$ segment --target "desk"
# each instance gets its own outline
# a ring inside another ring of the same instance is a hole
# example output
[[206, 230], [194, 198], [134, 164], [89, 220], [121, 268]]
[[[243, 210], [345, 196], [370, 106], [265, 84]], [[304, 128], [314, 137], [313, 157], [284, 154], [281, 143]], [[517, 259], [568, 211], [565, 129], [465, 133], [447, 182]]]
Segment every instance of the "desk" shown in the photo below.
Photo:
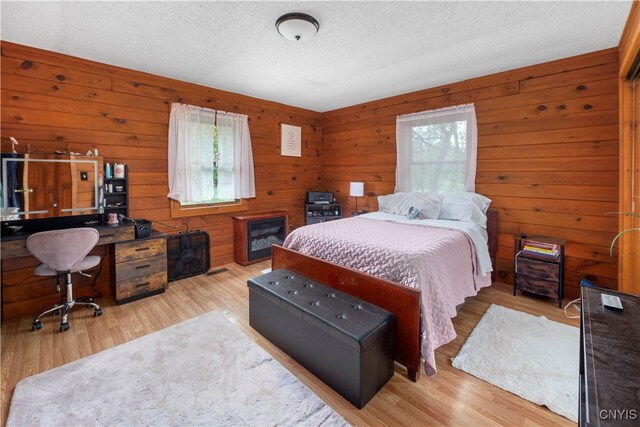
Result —
[[[93, 226], [100, 234], [99, 241], [91, 253], [103, 257], [102, 263], [96, 272], [95, 287], [93, 278], [87, 278], [80, 275], [74, 275], [74, 295], [79, 296], [102, 294], [115, 294], [118, 303], [123, 303], [164, 291], [166, 284], [166, 236], [160, 233], [154, 233], [150, 238], [134, 240], [134, 228], [132, 224], [127, 223], [114, 226], [104, 225]], [[30, 233], [18, 233], [3, 235], [0, 244], [0, 258], [2, 262], [2, 320], [37, 313], [51, 306], [61, 298], [55, 291], [56, 278], [35, 277], [32, 270], [39, 262], [26, 250], [26, 241]], [[133, 257], [126, 255], [130, 250], [134, 253]]]
[[[27, 256], [31, 256], [26, 247], [26, 239], [29, 237], [30, 233], [17, 232], [19, 233], [3, 235], [1, 241], [1, 246], [0, 259], [2, 260]], [[135, 232], [132, 224], [109, 225], [99, 225], [92, 227], [99, 231], [100, 237], [96, 246], [111, 244], [116, 242], [134, 239]]]
[[[581, 287], [581, 294], [580, 399], [579, 426], [637, 426], [640, 419], [640, 297], [616, 292], [605, 289]], [[624, 311], [618, 312], [603, 308], [601, 301], [601, 293], [617, 295], [621, 300]]]

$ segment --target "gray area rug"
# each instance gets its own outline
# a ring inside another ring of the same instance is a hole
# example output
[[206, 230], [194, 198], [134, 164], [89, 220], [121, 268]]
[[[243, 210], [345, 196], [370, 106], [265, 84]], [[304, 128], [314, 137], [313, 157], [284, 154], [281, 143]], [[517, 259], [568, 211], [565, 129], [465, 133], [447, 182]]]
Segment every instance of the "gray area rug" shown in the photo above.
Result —
[[579, 332], [578, 328], [552, 321], [542, 316], [536, 316], [492, 304], [473, 331], [456, 357], [452, 360], [455, 367], [534, 403], [547, 406], [550, 410], [576, 422], [578, 418], [579, 359]]
[[219, 312], [211, 312], [165, 329], [43, 373], [22, 380], [15, 388], [7, 424], [11, 426], [56, 425], [127, 425], [205, 425], [209, 426], [254, 425], [258, 426], [285, 425], [324, 426], [348, 425], [338, 414]]

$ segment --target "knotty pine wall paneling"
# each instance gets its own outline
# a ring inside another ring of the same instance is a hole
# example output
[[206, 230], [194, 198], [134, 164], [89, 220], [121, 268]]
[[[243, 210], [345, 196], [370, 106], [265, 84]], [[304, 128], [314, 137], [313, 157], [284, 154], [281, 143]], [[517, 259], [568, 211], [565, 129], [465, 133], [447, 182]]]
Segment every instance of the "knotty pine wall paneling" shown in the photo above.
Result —
[[[16, 137], [20, 143], [17, 150], [23, 154], [29, 145], [32, 152], [51, 152], [58, 150], [85, 152], [90, 148], [97, 148], [106, 161], [127, 162], [129, 174], [129, 213], [132, 218], [145, 218], [154, 222], [154, 228], [170, 234], [190, 228], [207, 231], [210, 235], [212, 267], [233, 261], [233, 235], [231, 214], [220, 214], [171, 220], [167, 180], [167, 143], [168, 123], [171, 103], [179, 102], [248, 115], [254, 159], [257, 197], [248, 202], [249, 213], [283, 209], [288, 212], [292, 227], [304, 225], [305, 191], [319, 189], [322, 145], [319, 113], [171, 79], [2, 41], [1, 47], [1, 119], [2, 151], [10, 149], [9, 136]], [[40, 279], [31, 278], [33, 262], [2, 263], [4, 318], [39, 309], [25, 300], [24, 289], [13, 285], [25, 282], [34, 283], [29, 288], [30, 295], [46, 295], [41, 301], [56, 299], [51, 286], [37, 286]], [[280, 157], [280, 123], [302, 126], [302, 157]], [[110, 277], [102, 272], [100, 281], [103, 291]], [[50, 301], [40, 305], [48, 306]]]
[[617, 288], [617, 259], [609, 255], [608, 247], [618, 227], [618, 217], [606, 213], [618, 210], [618, 53], [615, 48], [601, 51], [375, 101], [323, 113], [322, 187], [334, 192], [344, 206], [346, 215], [355, 208], [355, 199], [348, 196], [349, 181], [365, 181], [365, 197], [357, 201], [360, 209], [377, 210], [377, 196], [394, 192], [396, 159], [395, 119], [399, 115], [473, 102], [476, 108], [479, 134], [476, 191], [490, 197], [499, 215], [499, 243], [497, 269], [499, 282], [513, 283], [513, 235], [522, 233], [546, 235], [566, 239], [565, 293], [569, 297], [577, 296], [579, 279], [586, 276], [603, 286]]

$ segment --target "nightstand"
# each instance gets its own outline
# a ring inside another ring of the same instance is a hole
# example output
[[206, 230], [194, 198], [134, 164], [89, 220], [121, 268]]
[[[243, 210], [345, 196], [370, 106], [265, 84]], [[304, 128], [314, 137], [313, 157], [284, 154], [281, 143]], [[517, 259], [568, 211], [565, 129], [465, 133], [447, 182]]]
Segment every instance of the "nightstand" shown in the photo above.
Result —
[[306, 225], [325, 222], [340, 219], [342, 218], [342, 204], [330, 203], [328, 204], [306, 204], [305, 209]]
[[[514, 283], [513, 296], [519, 290], [558, 299], [559, 308], [562, 306], [563, 292], [564, 248], [567, 241], [540, 236], [529, 236], [525, 237], [514, 236]], [[525, 248], [527, 244], [543, 246], [547, 245], [557, 247], [557, 254], [549, 255], [532, 251]]]

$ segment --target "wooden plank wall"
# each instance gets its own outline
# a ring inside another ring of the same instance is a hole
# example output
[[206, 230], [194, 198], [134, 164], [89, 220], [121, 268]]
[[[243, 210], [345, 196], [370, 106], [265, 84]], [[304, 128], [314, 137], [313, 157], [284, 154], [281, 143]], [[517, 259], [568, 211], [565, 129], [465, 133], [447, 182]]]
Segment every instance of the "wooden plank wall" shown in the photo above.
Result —
[[[619, 69], [620, 107], [620, 197], [619, 212], [631, 212], [640, 213], [640, 143], [640, 129], [638, 125], [640, 118], [640, 80], [631, 81], [626, 79], [627, 74], [640, 51], [640, 8], [638, 2], [634, 1], [619, 45], [620, 65]], [[619, 250], [619, 290], [626, 292], [640, 295], [640, 231], [625, 234], [617, 243]], [[620, 216], [620, 230], [640, 228], [640, 218], [631, 216]]]
[[[574, 296], [579, 278], [589, 275], [605, 286], [616, 287], [617, 260], [608, 256], [608, 245], [617, 228], [617, 218], [603, 213], [618, 210], [618, 52], [612, 49], [366, 103], [321, 114], [284, 105], [10, 43], [2, 42], [2, 149], [8, 150], [8, 136], [14, 136], [34, 151], [70, 150], [79, 152], [96, 146], [108, 161], [127, 161], [130, 172], [130, 215], [151, 220], [160, 231], [175, 232], [159, 222], [182, 228], [184, 224], [210, 232], [212, 243], [212, 266], [232, 261], [233, 246], [230, 213], [171, 220], [167, 192], [166, 140], [170, 103], [176, 101], [247, 114], [250, 118], [256, 169], [257, 198], [249, 202], [250, 211], [288, 210], [293, 227], [302, 226], [304, 193], [308, 188], [333, 190], [348, 214], [355, 206], [354, 200], [348, 197], [348, 182], [364, 180], [367, 196], [359, 201], [360, 208], [377, 209], [375, 196], [393, 192], [395, 167], [395, 116], [474, 101], [478, 113], [479, 137], [477, 190], [492, 198], [500, 215], [499, 278], [507, 283], [512, 280], [512, 235], [523, 232], [544, 234], [567, 239], [567, 294]], [[279, 156], [279, 126], [282, 122], [303, 127], [303, 154], [300, 159]], [[23, 275], [33, 267], [25, 261]]]
[[[9, 136], [16, 137], [21, 144], [16, 148], [23, 153], [29, 143], [32, 152], [63, 150], [83, 152], [96, 147], [107, 162], [119, 161], [128, 163], [130, 216], [154, 221], [154, 228], [171, 234], [189, 227], [210, 233], [212, 268], [233, 261], [233, 234], [231, 213], [171, 220], [167, 181], [167, 137], [170, 106], [173, 101], [249, 115], [254, 158], [257, 198], [249, 200], [249, 212], [284, 210], [289, 212], [291, 224], [295, 227], [304, 225], [304, 200], [306, 190], [319, 189], [321, 165], [321, 146], [320, 113], [166, 78], [2, 41], [1, 46], [1, 119], [2, 151], [10, 151]], [[280, 156], [280, 123], [302, 126], [303, 145], [301, 158]], [[22, 269], [9, 280], [36, 282], [28, 277], [32, 272], [33, 263], [26, 260], [12, 264]], [[3, 282], [7, 280], [8, 265], [3, 263]], [[30, 289], [35, 292], [42, 288], [35, 285]], [[164, 227], [161, 222], [177, 228]], [[4, 318], [13, 314], [4, 312]], [[8, 304], [6, 291], [4, 302]]]
[[617, 260], [609, 256], [608, 247], [618, 227], [618, 217], [606, 213], [618, 210], [618, 53], [615, 48], [588, 54], [357, 105], [324, 113], [322, 118], [323, 148], [322, 186], [336, 194], [339, 201], [345, 204], [346, 215], [355, 208], [355, 200], [348, 196], [349, 181], [364, 181], [366, 196], [359, 201], [359, 209], [377, 210], [377, 196], [394, 192], [396, 155], [395, 140], [395, 119], [399, 115], [473, 102], [476, 106], [479, 138], [476, 191], [493, 199], [492, 208], [499, 211], [498, 280], [513, 284], [513, 235], [522, 233], [546, 235], [568, 240], [566, 251], [566, 294], [570, 297], [577, 296], [579, 279], [587, 276], [604, 286], [617, 288]]

